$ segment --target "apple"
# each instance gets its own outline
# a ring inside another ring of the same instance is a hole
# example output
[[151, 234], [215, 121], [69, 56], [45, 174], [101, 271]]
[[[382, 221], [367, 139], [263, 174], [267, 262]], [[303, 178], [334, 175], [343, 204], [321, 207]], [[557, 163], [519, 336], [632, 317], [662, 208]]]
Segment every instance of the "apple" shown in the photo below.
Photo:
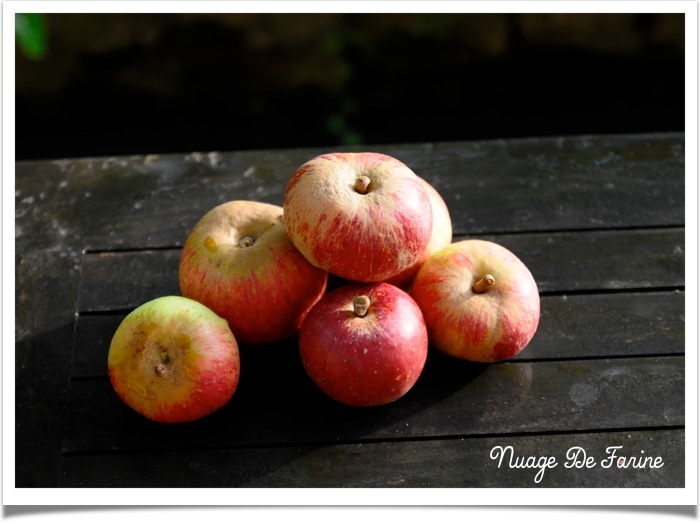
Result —
[[428, 345], [427, 331], [420, 309], [405, 291], [386, 283], [351, 283], [330, 292], [313, 307], [303, 322], [299, 335], [300, 356], [306, 372], [321, 391], [336, 401], [350, 406], [363, 407], [383, 405], [399, 399], [413, 387], [422, 371], [427, 357]]
[[272, 343], [294, 335], [298, 330], [305, 315], [326, 291], [328, 273], [310, 264], [294, 246], [287, 235], [281, 206], [260, 202], [237, 200], [219, 205], [207, 212], [194, 226], [183, 247], [179, 268], [179, 282], [182, 295], [202, 303], [227, 320], [238, 342], [242, 344], [257, 345]]
[[387, 282], [403, 289], [407, 288], [415, 277], [423, 263], [433, 254], [452, 242], [452, 223], [448, 208], [442, 197], [439, 193], [432, 185], [422, 178], [419, 178], [428, 194], [431, 203], [432, 215], [432, 233], [428, 245], [418, 261], [408, 268], [396, 275], [388, 279]]
[[423, 312], [431, 344], [449, 355], [467, 360], [488, 363], [510, 359], [524, 349], [536, 332], [540, 315], [540, 301], [537, 285], [530, 271], [518, 257], [501, 245], [485, 240], [471, 239], [453, 243], [432, 255], [422, 266], [412, 284], [409, 292]]
[[125, 317], [112, 338], [108, 354], [108, 372], [111, 383], [118, 396], [132, 409], [151, 420], [164, 423], [176, 423], [193, 421], [212, 413], [227, 403], [237, 388], [240, 372], [239, 346], [226, 321], [198, 302], [179, 296], [165, 296], [149, 301], [135, 309]]
[[399, 160], [383, 154], [366, 152], [362, 153], [330, 153], [313, 158], [300, 167], [291, 177], [286, 187], [283, 200], [284, 218], [290, 239], [299, 250], [312, 264], [346, 280], [362, 282], [377, 282], [385, 280], [414, 265], [426, 249], [432, 232], [432, 211], [429, 197], [418, 176]]

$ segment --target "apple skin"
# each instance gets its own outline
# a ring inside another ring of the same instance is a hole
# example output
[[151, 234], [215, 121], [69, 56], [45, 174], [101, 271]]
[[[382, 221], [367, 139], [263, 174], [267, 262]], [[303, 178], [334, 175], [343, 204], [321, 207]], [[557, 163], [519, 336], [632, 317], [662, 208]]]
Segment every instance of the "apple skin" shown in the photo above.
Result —
[[167, 296], [154, 299], [138, 307], [125, 317], [113, 336], [108, 353], [108, 372], [111, 383], [118, 396], [130, 407], [150, 420], [162, 423], [177, 423], [194, 421], [216, 411], [228, 402], [236, 390], [240, 374], [239, 347], [226, 321], [198, 302], [180, 296]]
[[453, 232], [451, 219], [447, 205], [437, 190], [427, 181], [419, 177], [430, 198], [432, 213], [432, 233], [428, 245], [419, 260], [409, 268], [386, 280], [387, 282], [403, 289], [407, 289], [410, 285], [425, 261], [436, 252], [452, 243], [452, 238]]
[[[321, 391], [333, 399], [348, 406], [363, 407], [383, 405], [399, 399], [411, 389], [419, 377], [426, 362], [428, 347], [427, 331], [420, 309], [405, 291], [386, 283], [350, 283], [329, 293], [314, 306], [305, 319], [299, 334], [300, 355], [306, 372]], [[360, 296], [369, 297], [369, 307], [364, 318], [355, 314], [354, 299]]]
[[[431, 345], [448, 354], [461, 359], [486, 363], [508, 360], [523, 350], [533, 337], [537, 329], [540, 316], [540, 300], [537, 285], [530, 271], [519, 258], [501, 245], [485, 240], [470, 239], [454, 243], [440, 250], [424, 263], [410, 288], [409, 292], [423, 312]], [[492, 275], [495, 280], [491, 287], [476, 293], [472, 287], [486, 274]]]
[[[383, 154], [367, 152], [363, 153], [330, 153], [313, 158], [298, 169], [291, 177], [286, 187], [283, 201], [284, 217], [290, 239], [312, 264], [346, 280], [361, 282], [377, 282], [385, 280], [414, 265], [426, 249], [432, 230], [432, 215], [430, 199], [418, 176], [399, 160]], [[361, 177], [368, 177], [369, 185], [364, 193], [355, 188]]]
[[310, 264], [289, 240], [282, 217], [282, 206], [252, 201], [238, 200], [222, 204], [212, 209], [199, 220], [190, 233], [183, 247], [179, 269], [179, 282], [182, 295], [202, 303], [227, 320], [238, 342], [242, 344], [257, 345], [273, 343], [296, 334], [306, 313], [325, 294], [328, 278], [327, 272]]

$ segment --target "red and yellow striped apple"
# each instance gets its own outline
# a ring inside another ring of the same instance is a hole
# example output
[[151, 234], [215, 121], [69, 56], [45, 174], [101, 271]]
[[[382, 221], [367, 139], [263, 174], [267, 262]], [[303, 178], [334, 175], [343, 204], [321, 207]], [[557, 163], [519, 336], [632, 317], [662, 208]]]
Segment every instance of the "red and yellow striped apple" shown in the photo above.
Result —
[[237, 388], [240, 371], [239, 347], [226, 321], [198, 302], [180, 296], [165, 296], [150, 301], [135, 309], [125, 317], [113, 336], [108, 353], [108, 371], [111, 384], [120, 398], [138, 413], [156, 422], [177, 423], [196, 420], [217, 410], [228, 402]]
[[395, 285], [404, 289], [408, 287], [414, 279], [423, 263], [433, 254], [444, 247], [448, 246], [452, 241], [452, 223], [448, 208], [442, 197], [439, 193], [432, 185], [422, 178], [420, 179], [430, 198], [432, 213], [432, 233], [428, 244], [425, 250], [417, 262], [407, 269], [392, 277], [387, 280], [388, 283]]
[[286, 188], [283, 201], [284, 219], [290, 239], [312, 264], [347, 280], [363, 282], [377, 282], [385, 280], [414, 265], [425, 251], [432, 232], [432, 214], [429, 196], [418, 176], [399, 160], [379, 153], [333, 153], [315, 157], [300, 167], [291, 177]]
[[282, 207], [266, 203], [239, 200], [225, 203], [213, 208], [200, 219], [190, 233], [183, 247], [179, 269], [179, 281], [182, 294], [202, 303], [227, 320], [239, 343], [253, 345], [269, 344], [296, 334], [306, 313], [325, 294], [328, 276], [327, 272], [310, 264], [289, 240], [284, 223]]
[[524, 349], [536, 332], [540, 315], [540, 303], [537, 285], [530, 271], [516, 255], [501, 245], [485, 240], [472, 239], [453, 243], [432, 255], [423, 265], [414, 280], [409, 292], [423, 312], [431, 343], [436, 348], [454, 357], [477, 362], [496, 362], [510, 359]]
[[366, 407], [387, 404], [400, 398], [412, 388], [422, 371], [427, 357], [428, 341], [426, 328], [420, 309], [405, 291], [386, 283], [351, 283], [330, 292], [313, 307], [302, 324], [299, 336], [300, 354], [305, 370], [321, 391], [338, 402], [351, 406]]

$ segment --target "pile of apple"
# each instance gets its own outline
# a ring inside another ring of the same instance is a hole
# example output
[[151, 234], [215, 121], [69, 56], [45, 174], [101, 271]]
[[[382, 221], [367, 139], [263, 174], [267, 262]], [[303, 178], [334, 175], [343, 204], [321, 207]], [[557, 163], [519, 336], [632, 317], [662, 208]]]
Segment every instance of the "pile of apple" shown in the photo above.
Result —
[[[540, 314], [539, 292], [531, 272], [513, 253], [496, 243], [475, 239], [452, 242], [452, 224], [445, 202], [434, 188], [397, 159], [379, 153], [333, 153], [312, 158], [290, 177], [281, 206], [251, 201], [231, 201], [208, 211], [193, 228], [183, 247], [179, 270], [180, 296], [159, 297], [133, 310], [116, 330], [108, 353], [108, 372], [113, 387], [123, 402], [153, 421], [174, 423], [198, 419], [224, 406], [236, 391], [240, 373], [239, 343], [251, 346], [272, 343], [298, 334], [299, 352], [305, 371], [322, 392], [341, 403], [352, 406], [374, 406], [393, 402], [407, 393], [417, 381], [425, 365], [429, 345], [454, 357], [479, 362], [498, 362], [512, 358], [530, 342], [537, 328]], [[339, 286], [328, 291], [328, 275], [338, 276]]]

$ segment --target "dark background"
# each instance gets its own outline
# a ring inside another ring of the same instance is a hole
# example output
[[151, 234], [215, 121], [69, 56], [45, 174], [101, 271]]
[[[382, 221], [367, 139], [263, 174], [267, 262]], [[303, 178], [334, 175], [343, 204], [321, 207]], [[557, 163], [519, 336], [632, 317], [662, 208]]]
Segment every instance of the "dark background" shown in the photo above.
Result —
[[48, 49], [41, 59], [29, 59], [18, 47], [16, 66], [16, 159], [30, 159], [315, 146], [322, 147], [537, 136], [682, 131], [684, 127], [684, 23], [683, 14], [414, 14], [294, 14], [176, 14], [128, 15], [49, 14], [45, 16]]

